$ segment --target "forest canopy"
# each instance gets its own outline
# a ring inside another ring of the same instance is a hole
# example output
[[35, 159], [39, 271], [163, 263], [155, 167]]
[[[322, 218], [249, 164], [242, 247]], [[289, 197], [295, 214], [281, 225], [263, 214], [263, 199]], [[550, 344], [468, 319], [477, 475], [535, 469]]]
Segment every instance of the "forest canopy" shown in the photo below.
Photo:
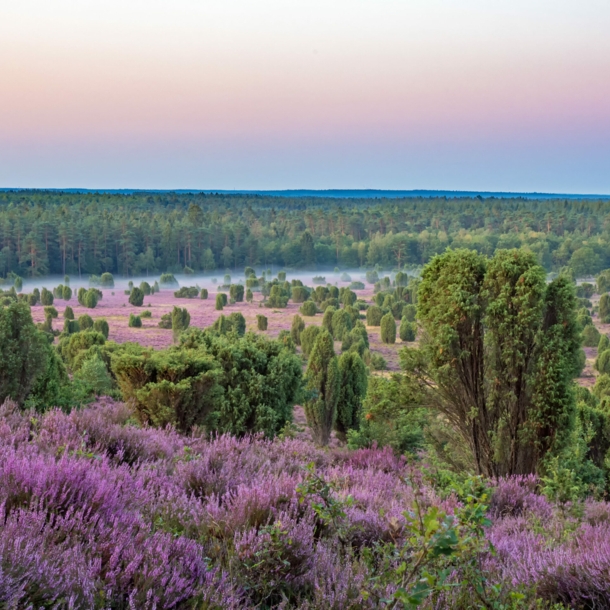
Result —
[[54, 191], [0, 191], [0, 278], [12, 273], [24, 277], [63, 275], [96, 276], [106, 272], [126, 276], [166, 272], [207, 272], [261, 265], [296, 269], [377, 267], [388, 269], [421, 266], [448, 248], [465, 248], [491, 257], [498, 249], [523, 248], [530, 251], [547, 271], [557, 271], [568, 266], [577, 277], [593, 275], [610, 266], [610, 208], [607, 201], [452, 198], [354, 199], [139, 192], [128, 194], [94, 192], [82, 193]]

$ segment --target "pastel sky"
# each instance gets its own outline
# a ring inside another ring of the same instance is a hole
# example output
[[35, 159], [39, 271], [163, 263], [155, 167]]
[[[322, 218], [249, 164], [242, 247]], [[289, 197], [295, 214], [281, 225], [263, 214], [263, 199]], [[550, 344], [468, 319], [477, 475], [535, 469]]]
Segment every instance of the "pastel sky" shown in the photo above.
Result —
[[0, 187], [273, 189], [296, 188], [468, 189], [610, 194], [610, 0], [0, 0]]

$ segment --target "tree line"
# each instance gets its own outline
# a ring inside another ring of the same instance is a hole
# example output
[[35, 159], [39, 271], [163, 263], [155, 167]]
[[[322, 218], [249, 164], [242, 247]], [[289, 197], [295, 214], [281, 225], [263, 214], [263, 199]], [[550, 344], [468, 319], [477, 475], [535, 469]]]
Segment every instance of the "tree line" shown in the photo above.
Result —
[[392, 269], [421, 266], [448, 248], [465, 248], [491, 257], [497, 249], [523, 248], [530, 251], [548, 272], [568, 267], [578, 277], [596, 274], [610, 265], [610, 208], [607, 201], [587, 201], [458, 198], [358, 199], [301, 198], [241, 195], [154, 193], [115, 194], [44, 191], [12, 191], [0, 193], [0, 279], [13, 274], [23, 277], [43, 277], [47, 275], [98, 276], [106, 272], [126, 276], [241, 269], [248, 266], [291, 269], [342, 268], [375, 268]]

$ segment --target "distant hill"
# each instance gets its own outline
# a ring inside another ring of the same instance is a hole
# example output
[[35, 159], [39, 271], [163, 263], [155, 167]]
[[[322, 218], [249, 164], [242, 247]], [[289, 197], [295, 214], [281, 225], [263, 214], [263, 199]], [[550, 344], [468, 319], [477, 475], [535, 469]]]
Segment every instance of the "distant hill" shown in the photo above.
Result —
[[225, 190], [203, 189], [82, 189], [76, 188], [54, 189], [0, 188], [0, 191], [51, 191], [73, 193], [82, 193], [99, 192], [113, 194], [153, 193], [210, 193], [244, 195], [258, 195], [284, 197], [301, 197], [352, 198], [356, 199], [421, 197], [440, 198], [438, 197], [457, 198], [465, 197], [496, 198], [553, 199], [571, 199], [575, 200], [592, 199], [610, 199], [610, 194], [585, 194], [500, 192], [484, 191], [417, 190], [342, 189], [329, 189], [325, 190], [305, 189], [277, 190]]

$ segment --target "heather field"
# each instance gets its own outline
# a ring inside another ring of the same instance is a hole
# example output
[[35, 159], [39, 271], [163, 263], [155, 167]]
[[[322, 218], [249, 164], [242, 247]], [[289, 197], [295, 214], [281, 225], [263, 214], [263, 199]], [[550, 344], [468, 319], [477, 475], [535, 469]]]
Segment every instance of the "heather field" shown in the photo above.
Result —
[[[163, 348], [172, 344], [172, 331], [159, 328], [158, 324], [161, 316], [171, 312], [174, 306], [186, 307], [191, 315], [190, 327], [205, 328], [211, 326], [220, 315], [241, 312], [245, 317], [248, 330], [257, 332], [256, 323], [257, 314], [268, 316], [268, 330], [262, 333], [269, 337], [276, 337], [283, 330], [290, 330], [293, 316], [299, 313], [300, 304], [289, 301], [285, 308], [269, 308], [262, 306], [263, 297], [260, 292], [255, 292], [253, 303], [241, 302], [226, 305], [222, 311], [215, 311], [215, 298], [219, 288], [207, 278], [181, 278], [181, 286], [196, 285], [209, 290], [208, 299], [192, 298], [175, 298], [173, 289], [162, 289], [157, 293], [146, 296], [142, 307], [134, 307], [129, 304], [129, 296], [123, 293], [128, 287], [128, 280], [115, 280], [115, 287], [111, 289], [102, 288], [103, 297], [94, 309], [85, 308], [77, 302], [74, 295], [70, 301], [55, 299], [54, 304], [59, 313], [59, 319], [55, 321], [55, 327], [61, 331], [63, 320], [63, 312], [66, 305], [72, 306], [76, 318], [86, 313], [94, 319], [105, 318], [110, 326], [109, 340], [121, 343], [129, 341], [156, 348]], [[379, 327], [367, 327], [371, 349], [384, 357], [389, 371], [399, 371], [398, 352], [401, 346], [399, 337], [394, 345], [381, 343]], [[137, 314], [148, 309], [152, 314], [152, 318], [142, 318], [142, 328], [129, 328], [128, 322], [130, 314]], [[370, 303], [373, 296], [373, 286], [369, 285], [363, 290], [354, 290], [358, 297]], [[39, 304], [31, 308], [35, 322], [44, 322], [44, 307]], [[306, 325], [322, 325], [322, 312], [315, 316], [304, 318]], [[350, 282], [342, 282], [329, 273], [328, 280], [340, 287], [349, 286]], [[312, 274], [294, 274], [310, 286]], [[43, 284], [31, 282], [25, 289], [29, 291]], [[74, 281], [74, 292], [78, 291], [79, 283]], [[46, 280], [43, 285], [53, 286]], [[140, 284], [138, 279], [133, 284]]]
[[9, 401], [0, 410], [0, 596], [3, 608], [190, 608], [225, 609], [250, 608], [350, 609], [419, 606], [415, 590], [411, 605], [399, 593], [422, 577], [436, 582], [436, 592], [426, 608], [610, 608], [610, 505], [601, 501], [555, 505], [536, 492], [536, 477], [518, 477], [487, 484], [473, 478], [450, 486], [426, 460], [413, 465], [387, 448], [362, 450], [320, 449], [299, 438], [274, 439], [221, 437], [212, 440], [133, 425], [129, 407], [103, 398], [96, 403], [68, 414], [52, 409], [43, 415], [20, 411]]

